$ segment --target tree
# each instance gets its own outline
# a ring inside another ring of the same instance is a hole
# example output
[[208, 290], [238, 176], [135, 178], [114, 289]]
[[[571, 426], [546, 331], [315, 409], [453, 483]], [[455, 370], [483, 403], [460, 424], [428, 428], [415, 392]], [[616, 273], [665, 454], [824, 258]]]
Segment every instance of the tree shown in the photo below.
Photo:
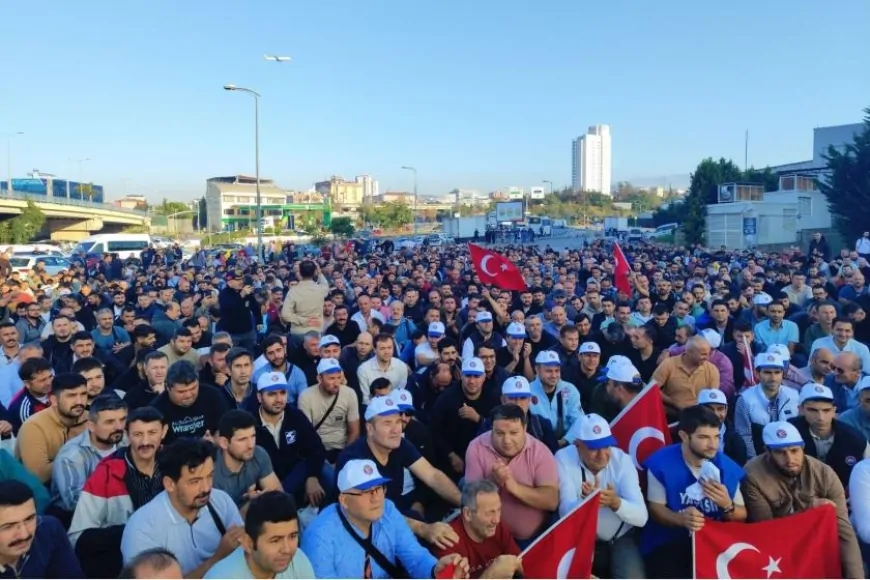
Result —
[[742, 180], [742, 172], [731, 160], [706, 158], [700, 162], [696, 169], [691, 175], [691, 184], [682, 208], [685, 212], [682, 222], [682, 227], [687, 243], [704, 243], [707, 211], [706, 205], [718, 203], [718, 188], [720, 184], [731, 182], [738, 182]]
[[333, 235], [340, 237], [350, 238], [354, 235], [355, 229], [351, 217], [336, 217], [332, 219], [330, 226], [330, 230]]
[[189, 205], [182, 202], [168, 201], [165, 197], [159, 206], [153, 206], [153, 210], [160, 215], [168, 216], [190, 210]]
[[358, 211], [363, 224], [376, 225], [386, 229], [396, 229], [413, 222], [414, 214], [409, 205], [403, 202], [389, 202], [382, 204], [361, 204]]
[[207, 206], [206, 202], [205, 197], [198, 199], [197, 206], [197, 229], [204, 230], [208, 228], [208, 221]]
[[865, 109], [864, 130], [855, 136], [854, 141], [846, 145], [840, 150], [830, 146], [824, 156], [831, 176], [827, 179], [818, 179], [818, 185], [820, 190], [828, 200], [829, 210], [834, 220], [835, 228], [848, 240], [858, 239], [869, 228], [870, 218], [870, 108]]
[[22, 244], [29, 242], [32, 239], [42, 230], [46, 220], [46, 216], [36, 205], [33, 201], [28, 199], [26, 205], [18, 216], [7, 220], [0, 224], [0, 240], [5, 243]]

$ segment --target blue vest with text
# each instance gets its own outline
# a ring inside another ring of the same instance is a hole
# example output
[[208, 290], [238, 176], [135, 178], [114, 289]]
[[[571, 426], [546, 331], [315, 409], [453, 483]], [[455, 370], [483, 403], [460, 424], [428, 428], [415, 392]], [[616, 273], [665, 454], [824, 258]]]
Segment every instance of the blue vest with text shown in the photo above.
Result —
[[[676, 513], [687, 507], [695, 507], [708, 519], [723, 520], [721, 509], [713, 502], [706, 498], [699, 501], [688, 497], [685, 490], [698, 481], [689, 469], [683, 457], [680, 444], [674, 444], [657, 451], [645, 461], [643, 467], [661, 483], [666, 492], [666, 507]], [[651, 518], [642, 531], [640, 546], [641, 552], [645, 555], [664, 545], [688, 538], [688, 532], [685, 528], [665, 527]], [[719, 469], [721, 478], [730, 496], [734, 497], [745, 473], [740, 466], [721, 452], [717, 452], [716, 456], [711, 461]]]

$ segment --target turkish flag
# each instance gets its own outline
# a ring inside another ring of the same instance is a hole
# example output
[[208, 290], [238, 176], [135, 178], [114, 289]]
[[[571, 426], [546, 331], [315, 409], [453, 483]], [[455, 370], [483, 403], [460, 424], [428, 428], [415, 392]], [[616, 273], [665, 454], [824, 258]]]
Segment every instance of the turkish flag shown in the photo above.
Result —
[[520, 291], [525, 291], [527, 286], [518, 267], [504, 256], [473, 244], [468, 244], [472, 262], [479, 277], [484, 284], [492, 285], [505, 290]]
[[618, 243], [613, 243], [614, 262], [615, 262], [613, 275], [614, 279], [614, 284], [618, 291], [630, 298], [631, 296], [631, 287], [629, 279], [629, 267], [628, 262], [623, 252]]
[[623, 409], [611, 423], [611, 431], [617, 442], [619, 448], [629, 454], [638, 470], [647, 457], [657, 450], [671, 444], [670, 432], [659, 385], [652, 381]]
[[791, 516], [751, 524], [721, 522], [707, 520], [701, 530], [693, 535], [695, 579], [733, 578], [737, 579], [760, 578], [774, 579], [787, 578], [842, 578], [841, 564], [836, 511], [833, 506], [826, 505]]
[[758, 384], [757, 377], [754, 368], [754, 363], [752, 359], [752, 351], [747, 337], [744, 335], [742, 339], [743, 351], [742, 357], [743, 359], [743, 368], [745, 380], [744, 382], [743, 389], [745, 389]]
[[600, 501], [598, 490], [584, 499], [581, 503], [547, 530], [521, 553], [524, 578], [558, 578], [587, 579], [591, 577]]

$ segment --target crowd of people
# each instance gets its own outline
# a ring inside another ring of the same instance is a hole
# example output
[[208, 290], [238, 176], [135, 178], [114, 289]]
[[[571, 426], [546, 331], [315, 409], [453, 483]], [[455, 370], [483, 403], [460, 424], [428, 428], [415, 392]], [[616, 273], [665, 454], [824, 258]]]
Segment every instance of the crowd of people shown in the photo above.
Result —
[[[139, 262], [118, 267], [109, 256], [53, 276], [11, 273], [6, 253], [0, 259], [0, 578], [509, 578], [523, 575], [522, 550], [593, 492], [600, 503], [593, 573], [602, 578], [689, 578], [692, 573], [691, 535], [709, 521], [758, 522], [833, 503], [838, 515], [839, 554], [845, 578], [863, 578], [870, 533], [870, 294], [867, 256], [844, 250], [834, 257], [819, 235], [809, 249], [777, 253], [627, 245], [630, 293], [619, 292], [612, 249], [604, 240], [588, 239], [567, 250], [526, 244], [491, 247], [519, 266], [529, 289], [515, 293], [480, 283], [464, 246], [408, 248], [334, 245], [315, 255], [289, 244], [271, 246], [262, 263], [251, 248], [223, 255], [198, 250], [191, 259], [155, 260], [150, 248]], [[675, 443], [652, 454], [640, 467], [616, 443], [609, 424], [651, 381], [659, 389]]]

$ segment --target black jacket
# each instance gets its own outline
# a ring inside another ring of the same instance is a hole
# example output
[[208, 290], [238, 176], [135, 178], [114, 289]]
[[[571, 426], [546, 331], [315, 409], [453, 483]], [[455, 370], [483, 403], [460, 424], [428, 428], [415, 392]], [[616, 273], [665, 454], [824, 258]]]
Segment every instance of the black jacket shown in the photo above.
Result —
[[218, 297], [221, 316], [217, 329], [228, 332], [232, 335], [239, 335], [248, 333], [255, 329], [257, 324], [261, 323], [260, 307], [252, 294], [243, 298], [239, 292], [229, 287], [226, 287], [220, 291]]
[[[850, 476], [854, 465], [863, 459], [865, 450], [868, 444], [866, 439], [852, 427], [834, 419], [833, 424], [834, 442], [826, 457], [824, 462], [835, 471], [845, 489], [848, 489]], [[805, 454], [818, 459], [817, 449], [805, 417], [797, 417], [788, 420], [797, 428], [805, 443]]]
[[315, 431], [312, 424], [302, 412], [288, 405], [285, 409], [283, 418], [279, 431], [279, 437], [277, 445], [268, 428], [264, 427], [258, 411], [253, 414], [256, 420], [256, 443], [265, 449], [272, 461], [274, 470], [279, 479], [283, 481], [300, 462], [305, 462], [307, 477], [319, 477], [326, 459], [326, 451], [321, 439]]

